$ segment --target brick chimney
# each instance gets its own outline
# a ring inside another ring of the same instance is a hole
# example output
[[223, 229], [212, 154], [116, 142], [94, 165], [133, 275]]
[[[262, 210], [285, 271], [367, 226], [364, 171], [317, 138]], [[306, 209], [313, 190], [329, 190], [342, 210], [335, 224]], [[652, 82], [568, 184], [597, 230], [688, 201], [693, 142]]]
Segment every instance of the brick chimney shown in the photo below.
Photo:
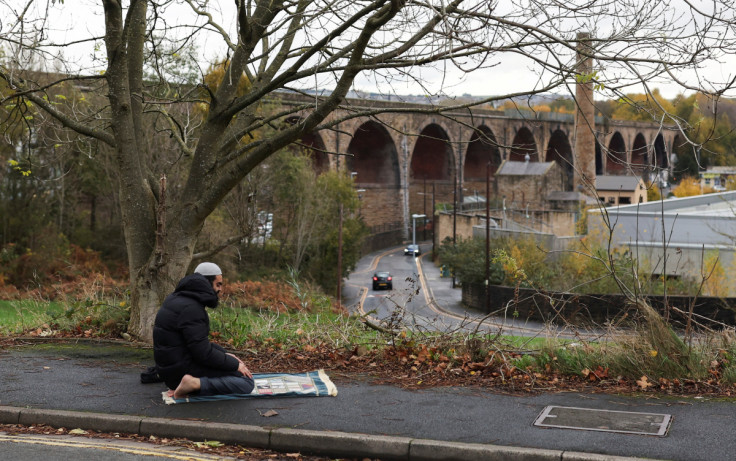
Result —
[[[576, 96], [577, 109], [575, 117], [574, 138], [574, 164], [576, 169], [573, 182], [574, 190], [590, 196], [595, 196], [595, 114], [593, 94], [594, 83], [592, 79], [586, 81], [576, 81]], [[577, 36], [577, 48], [576, 75], [588, 76], [592, 71], [592, 49], [589, 32], [579, 32]]]

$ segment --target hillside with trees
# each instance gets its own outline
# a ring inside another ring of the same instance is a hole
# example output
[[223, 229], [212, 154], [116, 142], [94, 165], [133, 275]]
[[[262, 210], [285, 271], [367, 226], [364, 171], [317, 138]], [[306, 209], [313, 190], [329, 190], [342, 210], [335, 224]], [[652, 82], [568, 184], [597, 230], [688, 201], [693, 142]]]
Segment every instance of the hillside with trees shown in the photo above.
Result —
[[[32, 233], [27, 244], [19, 244], [26, 219], [53, 239], [85, 234], [124, 256], [130, 291], [130, 334], [150, 341], [154, 315], [163, 299], [199, 256], [229, 243], [208, 241], [208, 232], [221, 221], [220, 208], [227, 197], [271, 158], [315, 131], [334, 129], [347, 120], [376, 115], [373, 110], [348, 105], [346, 97], [359, 81], [370, 81], [389, 94], [409, 84], [438, 96], [460, 87], [465, 76], [520, 59], [517, 72], [533, 76], [527, 86], [473, 102], [418, 109], [442, 118], [460, 109], [546, 93], [573, 93], [576, 84], [584, 80], [614, 99], [626, 91], [668, 78], [685, 90], [707, 88], [710, 95], [730, 94], [735, 83], [727, 77], [702, 79], [699, 70], [721, 65], [733, 55], [733, 8], [726, 7], [703, 12], [693, 7], [680, 10], [665, 2], [565, 4], [533, 0], [519, 3], [455, 0], [441, 4], [392, 0], [362, 1], [328, 0], [297, 2], [264, 0], [225, 2], [138, 0], [73, 3], [50, 0], [22, 2], [0, 0], [0, 39], [5, 49], [0, 64], [2, 123], [11, 124], [3, 148], [4, 213], [12, 214], [2, 224], [4, 250], [15, 243], [14, 258], [36, 253], [46, 259], [49, 246]], [[727, 126], [716, 116], [709, 131], [706, 120], [684, 127], [701, 140], [725, 138]], [[278, 109], [265, 104], [285, 92], [304, 95], [307, 101]], [[311, 262], [304, 239], [292, 255], [280, 248], [279, 255], [300, 265]], [[223, 77], [216, 86], [204, 79], [209, 63], [223, 62]], [[56, 22], [68, 13], [89, 13], [89, 21]], [[579, 55], [597, 65], [593, 72], [581, 71]], [[71, 208], [66, 200], [76, 194], [87, 203]], [[102, 225], [125, 240], [103, 237]], [[77, 46], [86, 47], [83, 55], [70, 56]], [[180, 83], [196, 76], [196, 88]], [[329, 93], [311, 93], [321, 87], [329, 88]], [[166, 11], [176, 6], [175, 21]], [[331, 118], [340, 109], [350, 115]], [[432, 86], [428, 75], [440, 75]]]
[[[736, 165], [736, 127], [732, 121], [736, 120], [736, 99], [721, 97], [700, 92], [691, 92], [668, 99], [662, 96], [659, 89], [653, 88], [651, 94], [637, 93], [626, 94], [616, 98], [595, 101], [597, 115], [612, 120], [623, 120], [647, 122], [661, 122], [671, 125], [675, 125], [682, 130], [681, 142], [673, 148], [678, 160], [673, 167], [674, 182], [678, 182], [685, 177], [697, 178], [699, 170], [712, 166], [729, 166]], [[549, 112], [575, 114], [575, 101], [568, 96], [547, 95], [543, 98], [528, 99], [520, 98], [507, 100], [497, 107], [500, 110], [524, 110], [534, 112]], [[539, 103], [539, 99], [544, 99], [545, 103]], [[532, 100], [535, 104], [526, 104]]]

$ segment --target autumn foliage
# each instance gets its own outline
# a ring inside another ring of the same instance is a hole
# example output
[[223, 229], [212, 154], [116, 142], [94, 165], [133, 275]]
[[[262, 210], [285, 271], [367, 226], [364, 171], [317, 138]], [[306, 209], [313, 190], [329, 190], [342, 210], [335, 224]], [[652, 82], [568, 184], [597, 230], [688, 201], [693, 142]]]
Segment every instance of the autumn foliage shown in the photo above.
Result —
[[714, 190], [710, 187], [701, 187], [700, 181], [696, 178], [690, 177], [684, 177], [680, 182], [672, 191], [673, 195], [679, 198], [682, 197], [694, 196], [714, 192]]
[[0, 260], [4, 264], [0, 268], [0, 299], [8, 300], [26, 298], [54, 300], [64, 297], [78, 299], [88, 296], [90, 288], [105, 294], [122, 291], [128, 282], [122, 267], [112, 271], [101, 261], [99, 253], [73, 244], [42, 254], [18, 248], [11, 243], [0, 249]]
[[246, 307], [256, 310], [267, 310], [279, 312], [294, 312], [304, 310], [305, 307], [289, 285], [283, 282], [265, 280], [267, 281], [246, 281], [230, 283], [225, 285], [223, 292], [229, 303]]

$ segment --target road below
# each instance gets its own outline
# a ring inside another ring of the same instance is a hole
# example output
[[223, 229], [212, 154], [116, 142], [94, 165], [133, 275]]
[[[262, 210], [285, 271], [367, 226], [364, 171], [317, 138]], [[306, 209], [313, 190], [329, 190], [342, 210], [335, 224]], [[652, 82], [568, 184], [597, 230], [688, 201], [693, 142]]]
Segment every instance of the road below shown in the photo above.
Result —
[[[592, 341], [605, 336], [606, 331], [582, 329], [574, 326], [554, 325], [514, 318], [512, 314], [488, 316], [478, 311], [466, 309], [461, 302], [461, 288], [452, 286], [451, 279], [440, 277], [440, 271], [430, 259], [431, 243], [426, 242], [420, 245], [422, 253], [419, 257], [405, 256], [401, 246], [363, 256], [345, 282], [343, 297], [346, 307], [352, 312], [367, 316], [382, 326], [441, 332], [461, 331], [466, 333], [476, 331], [498, 334], [532, 337], [584, 338]], [[372, 277], [375, 271], [389, 271], [393, 278], [393, 290], [372, 290]]]

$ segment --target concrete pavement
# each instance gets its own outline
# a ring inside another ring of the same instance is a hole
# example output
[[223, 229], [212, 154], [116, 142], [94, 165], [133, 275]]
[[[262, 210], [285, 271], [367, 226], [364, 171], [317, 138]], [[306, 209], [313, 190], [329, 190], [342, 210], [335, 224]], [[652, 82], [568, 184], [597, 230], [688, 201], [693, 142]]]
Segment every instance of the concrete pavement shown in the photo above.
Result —
[[[39, 344], [0, 350], [0, 423], [38, 424], [169, 437], [215, 440], [289, 452], [298, 451], [334, 457], [428, 460], [614, 460], [623, 457], [686, 460], [734, 459], [736, 423], [733, 401], [687, 398], [644, 398], [598, 394], [566, 393], [531, 395], [501, 395], [483, 389], [441, 388], [412, 391], [373, 383], [360, 377], [329, 373], [340, 391], [337, 397], [260, 399], [194, 403], [166, 406], [159, 398], [164, 384], [139, 384], [139, 373], [152, 362], [152, 352], [123, 345], [84, 342], [72, 345]], [[544, 408], [551, 405], [649, 413], [665, 413], [674, 416], [667, 437], [537, 427], [532, 424]], [[276, 416], [264, 417], [268, 410], [278, 412]], [[425, 274], [433, 270], [425, 265]]]

